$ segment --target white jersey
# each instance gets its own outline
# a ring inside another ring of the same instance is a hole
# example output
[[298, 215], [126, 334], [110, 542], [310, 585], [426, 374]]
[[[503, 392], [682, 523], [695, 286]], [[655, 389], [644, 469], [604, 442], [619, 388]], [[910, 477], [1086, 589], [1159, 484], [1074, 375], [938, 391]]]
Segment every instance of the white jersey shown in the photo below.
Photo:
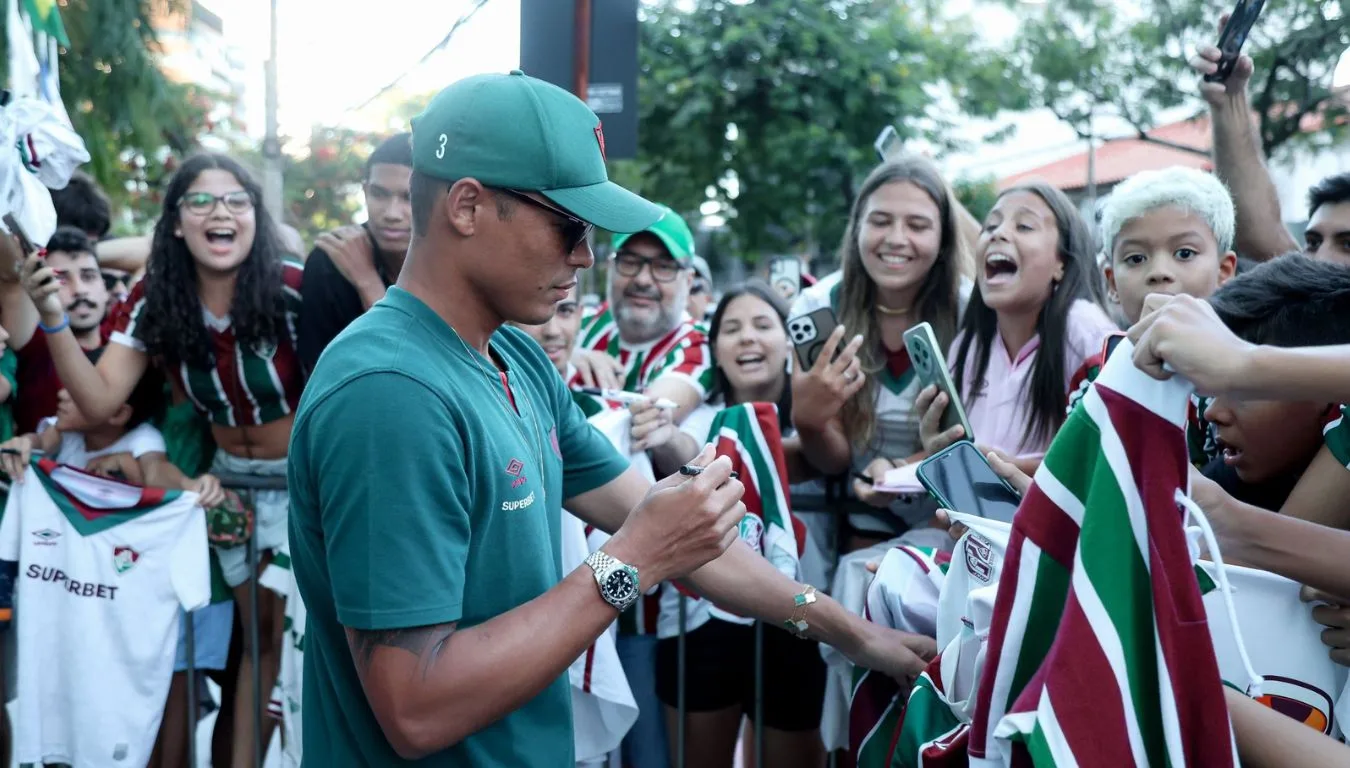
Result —
[[259, 585], [272, 590], [285, 598], [283, 636], [279, 668], [269, 704], [269, 715], [280, 722], [282, 739], [281, 746], [281, 765], [285, 768], [299, 768], [302, 764], [303, 749], [302, 730], [302, 710], [304, 647], [307, 613], [292, 571], [289, 547], [284, 545], [274, 553], [274, 558], [259, 579]]
[[16, 762], [138, 768], [148, 763], [164, 709], [174, 665], [180, 610], [194, 610], [208, 605], [210, 594], [206, 523], [194, 493], [142, 488], [95, 476], [45, 460], [30, 469], [11, 491], [0, 527], [0, 559], [18, 563], [15, 603], [17, 642], [17, 717], [13, 727]]

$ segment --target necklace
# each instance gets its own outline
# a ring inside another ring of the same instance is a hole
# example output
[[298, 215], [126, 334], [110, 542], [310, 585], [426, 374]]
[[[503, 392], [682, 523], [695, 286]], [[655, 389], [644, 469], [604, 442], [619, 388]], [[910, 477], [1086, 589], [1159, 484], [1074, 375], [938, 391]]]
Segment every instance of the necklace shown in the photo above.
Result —
[[[521, 423], [525, 416], [517, 408], [512, 406], [504, 390], [505, 384], [503, 372], [499, 371], [494, 384], [489, 386], [496, 394], [497, 402], [507, 411], [508, 419], [515, 427], [518, 435], [527, 447], [533, 441], [537, 470], [540, 474], [540, 491], [542, 504], [547, 510], [547, 481], [542, 450], [542, 437], [539, 430], [539, 423], [528, 403], [528, 397], [517, 399], [517, 403], [525, 403], [530, 413], [529, 421], [534, 424], [534, 441], [530, 439]], [[482, 364], [479, 358], [458, 333], [452, 329], [456, 338], [482, 374], [489, 379], [494, 378]]]
[[873, 306], [882, 314], [892, 316], [897, 316], [906, 315], [910, 312], [910, 308], [894, 309], [877, 303]]

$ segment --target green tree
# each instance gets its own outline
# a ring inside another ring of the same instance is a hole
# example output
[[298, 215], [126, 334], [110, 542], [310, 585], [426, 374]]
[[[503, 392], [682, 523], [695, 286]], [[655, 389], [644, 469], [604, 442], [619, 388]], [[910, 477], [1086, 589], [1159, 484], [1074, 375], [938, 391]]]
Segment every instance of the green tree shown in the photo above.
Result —
[[[1127, 5], [1110, 0], [1060, 0], [1036, 7], [1007, 0], [1023, 17], [1010, 59], [1011, 73], [1028, 83], [1034, 104], [1047, 107], [1086, 137], [1090, 115], [1122, 117], [1142, 133], [1155, 126], [1157, 111], [1197, 101], [1196, 77], [1186, 63], [1198, 45], [1217, 42], [1219, 17], [1232, 9], [1232, 0], [1138, 0]], [[1346, 136], [1345, 108], [1331, 98], [1332, 73], [1340, 54], [1350, 46], [1350, 0], [1268, 0], [1244, 48], [1255, 59], [1256, 71], [1251, 87], [1253, 108], [1260, 114], [1262, 146], [1268, 155], [1280, 148], [1330, 144]]]
[[976, 179], [960, 178], [952, 181], [953, 192], [959, 201], [977, 221], [983, 221], [996, 204], [999, 193], [997, 180], [993, 178], [982, 178]]
[[[66, 0], [59, 9], [71, 44], [61, 51], [59, 63], [63, 101], [76, 131], [82, 136], [92, 157], [87, 169], [116, 202], [134, 204], [139, 210], [152, 211], [158, 207], [153, 195], [173, 166], [170, 157], [190, 152], [207, 123], [206, 117], [213, 102], [213, 95], [197, 87], [170, 82], [156, 65], [157, 40], [151, 25], [151, 7], [159, 5], [181, 10], [183, 0]], [[5, 48], [4, 38], [0, 37], [0, 48]]]
[[628, 168], [616, 162], [615, 175], [681, 212], [694, 213], [708, 199], [721, 204], [740, 252], [748, 257], [781, 249], [795, 241], [832, 249], [842, 233], [858, 181], [877, 163], [872, 144], [884, 124], [895, 124], [903, 139], [925, 138], [941, 146], [951, 146], [941, 102], [956, 103], [972, 114], [991, 114], [999, 107], [1024, 105], [1017, 88], [1004, 83], [998, 61], [978, 44], [969, 23], [940, 21], [928, 3], [914, 7], [891, 0], [757, 0], [751, 4], [720, 0], [645, 3], [641, 12], [639, 157]]

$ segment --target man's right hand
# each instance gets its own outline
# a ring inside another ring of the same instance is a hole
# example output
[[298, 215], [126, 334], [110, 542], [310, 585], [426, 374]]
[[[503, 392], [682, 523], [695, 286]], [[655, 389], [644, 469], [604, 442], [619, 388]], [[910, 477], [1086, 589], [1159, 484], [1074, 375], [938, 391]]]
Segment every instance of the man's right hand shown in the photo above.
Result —
[[[1244, 96], [1250, 79], [1254, 71], [1254, 63], [1250, 56], [1243, 54], [1239, 55], [1228, 78], [1222, 82], [1210, 82], [1203, 80], [1204, 76], [1212, 74], [1217, 71], [1221, 55], [1220, 49], [1212, 45], [1205, 45], [1199, 47], [1189, 63], [1192, 69], [1200, 76], [1199, 89], [1202, 96], [1212, 108], [1220, 108]], [[1220, 19], [1218, 27], [1220, 35], [1230, 16], [1225, 13]]]
[[604, 389], [623, 389], [623, 368], [619, 361], [605, 353], [592, 350], [577, 348], [573, 353], [571, 362], [583, 386]]
[[643, 588], [671, 579], [686, 576], [721, 555], [739, 538], [739, 524], [747, 512], [741, 500], [745, 486], [730, 477], [732, 463], [725, 457], [716, 457], [710, 445], [689, 464], [703, 469], [699, 475], [686, 476], [677, 472], [656, 484], [605, 547], [607, 553], [637, 568]]
[[857, 353], [864, 341], [861, 335], [855, 336], [835, 357], [846, 332], [841, 324], [836, 327], [823, 346], [815, 363], [810, 369], [795, 371], [791, 381], [793, 402], [792, 419], [797, 428], [821, 429], [839, 414], [845, 403], [864, 387], [866, 382]]
[[1129, 338], [1135, 346], [1133, 356], [1136, 366], [1153, 378], [1165, 380], [1177, 374], [1193, 383], [1200, 395], [1213, 396], [1236, 393], [1248, 378], [1245, 368], [1250, 362], [1255, 345], [1240, 339], [1222, 322], [1209, 302], [1186, 295], [1150, 294], [1145, 300], [1142, 319], [1129, 329]]
[[61, 280], [39, 255], [31, 255], [24, 261], [21, 273], [24, 288], [29, 295], [39, 313], [42, 323], [50, 327], [58, 326], [65, 316], [65, 308], [62, 304], [59, 293]]

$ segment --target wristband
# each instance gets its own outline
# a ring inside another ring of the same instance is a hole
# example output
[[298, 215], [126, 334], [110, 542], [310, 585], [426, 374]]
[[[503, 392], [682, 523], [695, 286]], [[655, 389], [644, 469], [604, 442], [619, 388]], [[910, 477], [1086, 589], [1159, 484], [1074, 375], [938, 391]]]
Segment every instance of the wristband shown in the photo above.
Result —
[[59, 324], [53, 327], [49, 327], [39, 320], [38, 327], [47, 334], [51, 334], [59, 332], [69, 327], [69, 317], [66, 313]]

